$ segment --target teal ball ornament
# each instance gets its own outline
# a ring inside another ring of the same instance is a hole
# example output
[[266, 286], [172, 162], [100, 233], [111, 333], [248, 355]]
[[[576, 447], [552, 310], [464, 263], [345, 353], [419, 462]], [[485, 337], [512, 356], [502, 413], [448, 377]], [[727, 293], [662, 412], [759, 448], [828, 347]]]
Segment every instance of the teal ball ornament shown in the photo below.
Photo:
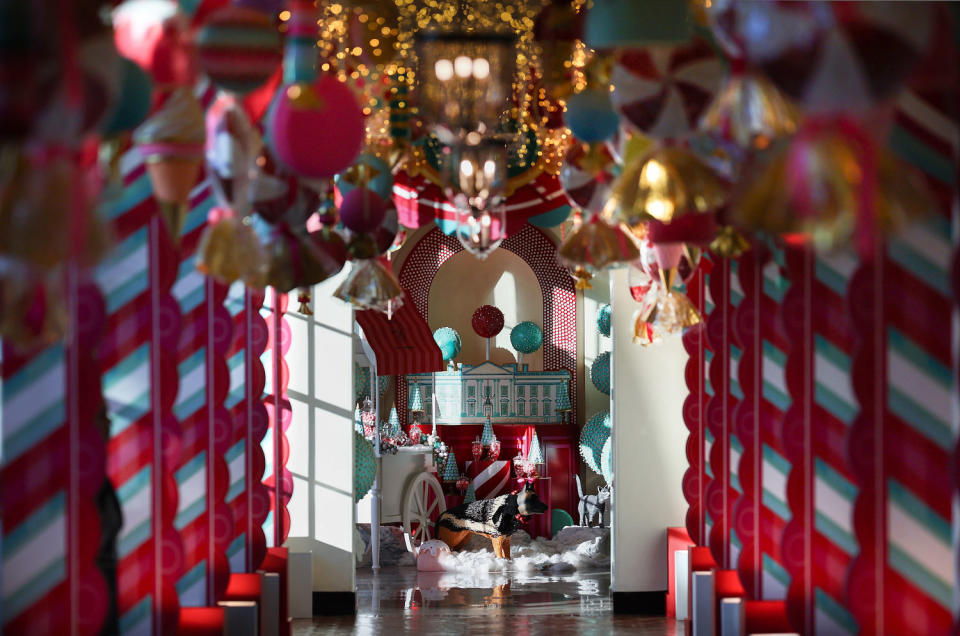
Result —
[[440, 327], [433, 334], [434, 339], [442, 354], [444, 362], [454, 359], [460, 353], [462, 345], [461, 339], [457, 331], [449, 327]]
[[598, 331], [605, 337], [610, 337], [611, 333], [611, 308], [610, 304], [605, 304], [598, 309], [597, 316], [596, 318]]
[[520, 323], [513, 328], [510, 335], [510, 341], [515, 350], [524, 354], [529, 354], [538, 350], [543, 345], [543, 332], [539, 325], [531, 321], [526, 321]]
[[567, 104], [567, 110], [564, 116], [566, 124], [575, 137], [581, 141], [590, 143], [604, 141], [611, 138], [619, 131], [619, 117], [613, 106], [609, 90], [589, 89], [571, 97]]
[[609, 395], [611, 390], [611, 382], [610, 361], [611, 357], [609, 352], [603, 352], [597, 356], [592, 365], [590, 371], [590, 377], [593, 384], [597, 390], [604, 394]]

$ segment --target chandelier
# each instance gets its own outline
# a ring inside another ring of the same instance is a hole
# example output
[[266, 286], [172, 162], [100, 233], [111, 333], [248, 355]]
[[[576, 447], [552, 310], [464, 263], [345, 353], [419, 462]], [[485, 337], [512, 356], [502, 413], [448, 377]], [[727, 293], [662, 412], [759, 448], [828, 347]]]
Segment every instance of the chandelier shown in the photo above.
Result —
[[446, 32], [418, 32], [416, 36], [417, 55], [419, 60], [419, 101], [420, 115], [442, 143], [450, 145], [461, 144], [469, 133], [484, 135], [497, 129], [511, 97], [516, 66], [516, 37], [514, 33], [456, 31]]
[[481, 259], [497, 248], [505, 237], [506, 219], [502, 198], [507, 180], [508, 149], [503, 141], [494, 137], [481, 137], [473, 132], [462, 145], [449, 146], [444, 149], [441, 177], [444, 184], [445, 193], [457, 210], [457, 223], [456, 236], [465, 249]]

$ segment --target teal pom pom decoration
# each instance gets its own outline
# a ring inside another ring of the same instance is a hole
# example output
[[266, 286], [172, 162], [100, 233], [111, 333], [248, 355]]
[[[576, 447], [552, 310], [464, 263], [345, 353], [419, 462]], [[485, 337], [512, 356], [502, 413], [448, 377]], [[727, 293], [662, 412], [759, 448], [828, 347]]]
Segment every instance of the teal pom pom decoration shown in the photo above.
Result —
[[613, 462], [612, 438], [609, 438], [604, 445], [601, 454], [601, 472], [607, 484], [612, 486], [614, 481]]
[[603, 352], [597, 356], [591, 367], [590, 374], [591, 381], [598, 391], [609, 396], [611, 389], [610, 356], [610, 352]]
[[610, 337], [611, 333], [611, 307], [609, 304], [605, 304], [598, 309], [596, 321], [597, 321], [597, 326], [600, 334], [606, 337]]
[[434, 339], [441, 351], [444, 361], [448, 361], [453, 359], [460, 353], [462, 345], [461, 339], [457, 331], [449, 327], [441, 327], [433, 333]]
[[376, 476], [376, 460], [373, 445], [360, 434], [355, 431], [354, 438], [354, 494], [355, 502], [359, 502], [372, 487]]
[[599, 474], [603, 474], [602, 467], [602, 452], [610, 437], [611, 423], [609, 412], [603, 411], [592, 416], [581, 432], [579, 446], [580, 453], [589, 468]]
[[520, 323], [513, 328], [510, 335], [510, 340], [513, 347], [519, 352], [525, 354], [529, 354], [538, 350], [543, 345], [543, 332], [539, 325], [530, 321], [526, 321]]

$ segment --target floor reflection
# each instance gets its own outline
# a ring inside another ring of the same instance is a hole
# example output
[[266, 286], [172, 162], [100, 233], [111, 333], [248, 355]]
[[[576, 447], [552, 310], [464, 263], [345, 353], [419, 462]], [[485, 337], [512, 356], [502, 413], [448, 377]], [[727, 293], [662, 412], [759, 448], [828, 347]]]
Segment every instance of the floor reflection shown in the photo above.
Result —
[[681, 633], [671, 619], [613, 616], [609, 597], [610, 577], [608, 572], [583, 572], [567, 575], [526, 574], [515, 572], [428, 573], [409, 568], [385, 568], [375, 575], [369, 568], [357, 570], [357, 617], [316, 618], [311, 621], [294, 621], [294, 636], [321, 634], [370, 634], [393, 633], [455, 634], [478, 633], [491, 634], [508, 633], [512, 636], [617, 633], [672, 635]]

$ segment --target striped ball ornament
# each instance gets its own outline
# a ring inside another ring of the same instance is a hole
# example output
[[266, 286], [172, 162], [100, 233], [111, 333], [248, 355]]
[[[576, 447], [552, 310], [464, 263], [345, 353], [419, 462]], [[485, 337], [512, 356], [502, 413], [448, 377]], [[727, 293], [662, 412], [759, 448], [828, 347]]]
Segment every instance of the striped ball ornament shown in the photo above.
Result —
[[197, 48], [200, 66], [210, 79], [218, 88], [241, 95], [251, 92], [265, 83], [280, 65], [283, 55], [279, 33], [270, 16], [257, 10], [235, 6], [229, 6], [212, 13], [197, 36]]

